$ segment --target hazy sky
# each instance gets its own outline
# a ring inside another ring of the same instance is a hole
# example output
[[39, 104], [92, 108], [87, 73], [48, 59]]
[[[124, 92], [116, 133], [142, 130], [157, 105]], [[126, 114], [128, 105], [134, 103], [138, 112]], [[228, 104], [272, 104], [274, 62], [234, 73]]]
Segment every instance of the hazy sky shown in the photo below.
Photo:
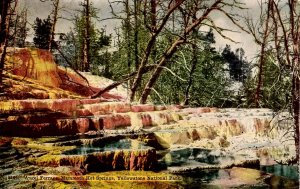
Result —
[[[235, 44], [229, 41], [230, 40], [223, 39], [220, 35], [216, 34], [216, 48], [223, 48], [226, 44], [230, 44], [233, 49], [241, 47], [246, 51], [246, 55], [250, 58], [254, 56], [258, 49], [257, 45], [254, 42], [252, 37], [244, 32], [239, 33], [228, 33], [226, 34], [236, 41], [240, 42], [239, 44]], [[45, 18], [51, 13], [51, 6], [50, 2], [43, 3], [38, 0], [25, 0], [20, 2], [23, 7], [25, 4], [28, 9], [28, 21], [32, 24], [36, 17]], [[61, 0], [61, 5], [68, 11], [62, 11], [61, 14], [65, 17], [72, 17], [70, 16], [76, 12], [74, 10], [80, 9], [79, 4], [83, 0]], [[107, 0], [90, 0], [99, 11], [99, 15], [100, 19], [102, 19], [110, 17], [110, 8]], [[259, 13], [258, 5], [256, 0], [243, 0], [246, 4], [249, 9], [238, 13], [241, 14], [249, 14], [254, 16]], [[217, 25], [228, 28], [238, 30], [228, 19], [226, 19], [223, 15], [219, 14], [215, 14], [213, 17]], [[118, 26], [118, 22], [114, 20], [106, 20], [99, 23], [99, 27], [105, 26], [108, 33], [114, 33], [114, 28]], [[66, 32], [72, 27], [72, 23], [67, 20], [60, 19], [57, 24], [57, 32]], [[33, 34], [31, 29], [29, 39], [33, 39]]]

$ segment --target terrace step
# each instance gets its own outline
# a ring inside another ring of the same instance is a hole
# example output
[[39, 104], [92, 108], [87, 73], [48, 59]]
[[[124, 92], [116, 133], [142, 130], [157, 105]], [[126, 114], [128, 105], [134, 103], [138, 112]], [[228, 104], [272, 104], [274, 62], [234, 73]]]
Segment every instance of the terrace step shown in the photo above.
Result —
[[[221, 109], [205, 107], [197, 108], [184, 108], [181, 106], [172, 105], [168, 106], [158, 106], [149, 104], [139, 105], [122, 102], [105, 102], [101, 99], [52, 99], [48, 100], [16, 100], [5, 102], [0, 102], [1, 121], [0, 122], [0, 135], [7, 136], [37, 137], [46, 136], [52, 136], [73, 135], [81, 132], [81, 134], [92, 131], [111, 130], [131, 128], [132, 129], [145, 129], [153, 127], [170, 128], [175, 125], [175, 127], [187, 130], [193, 130], [193, 127], [201, 128], [214, 127], [214, 131], [227, 137], [239, 135], [245, 132], [252, 132], [258, 134], [265, 134], [271, 129], [272, 111], [268, 109]], [[198, 131], [193, 131], [189, 134], [194, 134], [195, 138]]]

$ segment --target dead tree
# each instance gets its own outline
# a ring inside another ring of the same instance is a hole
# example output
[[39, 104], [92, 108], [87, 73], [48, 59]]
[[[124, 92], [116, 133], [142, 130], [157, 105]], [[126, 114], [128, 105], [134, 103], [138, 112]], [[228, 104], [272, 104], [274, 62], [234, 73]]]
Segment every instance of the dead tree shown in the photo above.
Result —
[[[299, 162], [299, 140], [300, 110], [300, 56], [300, 50], [299, 52], [300, 46], [300, 5], [299, 1], [295, 0], [289, 0], [288, 3], [289, 9], [289, 13], [290, 29], [289, 29], [292, 42], [292, 47], [288, 46], [287, 47], [289, 47], [293, 53], [292, 54], [288, 54], [288, 56], [291, 56], [292, 76], [292, 105], [294, 121], [295, 139], [297, 162]], [[278, 16], [280, 14], [279, 9], [276, 8]], [[286, 52], [287, 54], [290, 50], [287, 48]], [[288, 33], [284, 33], [289, 37]]]
[[[158, 24], [156, 21], [157, 26], [152, 25], [154, 24], [153, 22], [151, 27], [145, 22], [146, 27], [151, 31], [150, 36], [151, 36], [149, 40], [145, 49], [143, 57], [139, 65], [139, 67], [135, 78], [134, 79], [131, 89], [130, 100], [133, 101], [137, 90], [142, 80], [143, 75], [144, 73], [144, 69], [148, 61], [156, 41], [159, 35], [163, 29], [164, 29], [172, 14], [185, 0], [176, 0], [176, 3], [172, 0], [168, 3], [168, 9], [166, 13], [161, 20], [162, 21]], [[147, 9], [147, 0], [145, 0], [144, 11], [143, 10], [144, 16], [145, 20], [147, 17], [146, 13], [148, 12]]]
[[205, 21], [211, 22], [211, 27], [221, 35], [224, 37], [229, 38], [222, 34], [222, 30], [226, 30], [215, 25], [214, 21], [210, 17], [211, 12], [215, 11], [219, 11], [223, 14], [238, 27], [243, 30], [244, 30], [237, 22], [237, 20], [230, 14], [226, 12], [224, 7], [228, 6], [238, 8], [240, 8], [240, 4], [236, 1], [229, 3], [222, 0], [217, 0], [212, 3], [209, 6], [201, 1], [194, 1], [186, 1], [185, 7], [178, 7], [184, 11], [180, 11], [184, 13], [182, 17], [183, 23], [183, 29], [181, 33], [176, 35], [179, 36], [174, 39], [172, 45], [168, 48], [166, 50], [163, 55], [158, 62], [157, 66], [152, 73], [150, 78], [145, 86], [140, 99], [140, 103], [146, 103], [147, 99], [150, 94], [152, 89], [166, 65], [170, 63], [169, 60], [181, 45], [187, 42], [188, 37], [194, 29], [200, 25]]
[[3, 74], [5, 62], [5, 60], [7, 49], [8, 44], [9, 30], [10, 26], [9, 25], [11, 18], [11, 17], [14, 13], [18, 2], [18, 0], [4, 0], [0, 3], [1, 17], [0, 36], [1, 53], [0, 62], [0, 84], [2, 84], [3, 80]]
[[1, 52], [0, 69], [0, 84], [2, 84], [2, 77], [4, 66], [6, 53], [6, 49], [8, 38], [7, 40], [9, 20], [7, 17], [8, 17], [9, 9], [11, 1], [9, 0], [3, 0], [0, 5], [1, 11], [1, 17], [0, 36]]
[[138, 37], [139, 35], [139, 28], [140, 24], [139, 20], [140, 8], [140, 4], [141, 4], [139, 0], [134, 0], [134, 56], [135, 64], [135, 68], [138, 69], [139, 63], [139, 49], [138, 51], [139, 41]]
[[[241, 9], [242, 4], [235, 0], [229, 2], [224, 0], [216, 0], [212, 2], [193, 0], [171, 0], [167, 1], [157, 0], [143, 0], [143, 9], [144, 25], [149, 31], [149, 38], [144, 50], [140, 63], [132, 84], [131, 89], [130, 100], [133, 101], [136, 96], [136, 92], [142, 81], [145, 74], [151, 71], [144, 69], [147, 67], [149, 59], [154, 50], [157, 39], [162, 36], [163, 31], [168, 29], [168, 24], [172, 24], [172, 15], [176, 15], [175, 12], [180, 12], [185, 13], [178, 17], [183, 23], [178, 27], [181, 32], [174, 33], [172, 38], [170, 38], [171, 44], [167, 46], [159, 59], [155, 63], [155, 67], [143, 91], [140, 101], [141, 103], [145, 103], [152, 89], [163, 70], [169, 62], [169, 60], [181, 45], [187, 42], [188, 37], [194, 29], [198, 27], [205, 22], [205, 24], [212, 28], [222, 36], [227, 39], [231, 39], [223, 34], [222, 31], [233, 31], [229, 29], [218, 27], [210, 17], [210, 13], [214, 11], [218, 11], [225, 15], [232, 22], [241, 29], [243, 29], [237, 22], [233, 15], [227, 12], [226, 11], [226, 7], [233, 7]], [[157, 10], [152, 7], [155, 5], [159, 6], [160, 10]], [[96, 97], [102, 93], [100, 92], [92, 97]], [[150, 23], [147, 21], [152, 19], [150, 18], [155, 18]], [[154, 17], [153, 13], [157, 13]], [[111, 86], [106, 87], [110, 88]]]
[[9, 13], [9, 8], [12, 1], [10, 0], [4, 0], [0, 3], [1, 13], [1, 23], [0, 30], [1, 28], [0, 33], [0, 44], [3, 45], [6, 38], [8, 32], [7, 31], [7, 26], [8, 22], [7, 18]]
[[198, 60], [198, 48], [196, 44], [192, 44], [192, 54], [193, 52], [191, 63], [192, 65], [190, 70], [189, 71], [188, 83], [185, 90], [185, 95], [183, 104], [185, 105], [189, 105], [190, 101], [190, 90], [192, 86], [193, 82], [193, 76], [196, 69], [196, 67]]
[[[263, 14], [267, 15], [267, 20], [261, 18], [262, 23], [265, 22], [264, 33], [262, 37], [260, 36], [259, 27], [263, 25], [261, 23], [257, 28], [251, 19], [246, 19], [246, 23], [248, 27], [249, 33], [251, 33], [255, 40], [264, 50], [268, 45], [270, 49], [276, 56], [277, 61], [279, 65], [289, 68], [291, 75], [291, 92], [292, 96], [291, 103], [291, 110], [294, 120], [294, 128], [295, 134], [294, 138], [296, 147], [297, 160], [299, 163], [299, 141], [300, 97], [300, 83], [299, 79], [300, 75], [300, 60], [299, 56], [300, 42], [300, 6], [299, 1], [295, 0], [282, 1], [280, 0], [270, 0], [266, 1], [267, 8], [263, 12]], [[259, 103], [259, 95], [262, 79], [259, 79], [255, 99], [256, 105]], [[263, 62], [260, 62], [260, 67], [259, 78], [261, 78], [261, 74], [263, 67], [261, 66]], [[265, 51], [262, 50], [260, 56], [263, 57]], [[260, 5], [262, 11], [264, 5], [262, 2]], [[270, 40], [265, 40], [266, 36]]]
[[11, 20], [10, 27], [11, 33], [10, 31], [9, 38], [9, 44], [7, 45], [14, 47], [19, 47], [23, 48], [25, 45], [25, 43], [27, 35], [28, 30], [27, 25], [27, 9], [25, 8], [23, 8], [20, 12], [16, 11]]
[[125, 6], [125, 10], [126, 18], [124, 20], [124, 24], [126, 36], [127, 40], [126, 38], [127, 52], [126, 52], [127, 54], [127, 62], [128, 70], [130, 70], [131, 64], [131, 34], [132, 30], [131, 23], [131, 13], [130, 9], [129, 0], [125, 0], [124, 4]]
[[23, 10], [21, 14], [22, 16], [22, 22], [21, 22], [22, 24], [20, 34], [21, 32], [20, 37], [19, 43], [20, 41], [19, 45], [18, 43], [19, 47], [25, 47], [26, 40], [27, 34], [27, 21], [28, 9], [24, 9], [26, 10]]
[[83, 49], [83, 71], [89, 71], [90, 65], [89, 66], [90, 62], [90, 2], [89, 0], [85, 0], [83, 6], [84, 6], [85, 20], [84, 40]]
[[49, 47], [48, 46], [49, 51], [51, 51], [53, 47], [53, 42], [55, 39], [55, 31], [56, 27], [55, 29], [58, 20], [58, 16], [59, 6], [60, 0], [54, 0], [53, 3], [52, 21], [51, 30], [50, 34]]
[[[299, 143], [300, 105], [300, 51], [299, 53], [300, 45], [300, 5], [299, 1], [295, 0], [288, 0], [287, 7], [288, 12], [285, 12], [283, 6], [286, 6], [279, 0], [270, 0], [267, 5], [271, 7], [269, 11], [272, 16], [272, 22], [274, 23], [274, 27], [270, 29], [272, 29], [273, 46], [275, 47], [275, 52], [278, 58], [279, 63], [287, 65], [291, 69], [292, 85], [291, 91], [292, 95], [291, 105], [292, 113], [294, 120], [294, 129], [295, 133], [294, 137], [296, 149], [296, 159], [299, 163]], [[279, 57], [283, 55], [285, 58], [283, 62]]]
[[268, 42], [268, 38], [270, 33], [270, 29], [269, 25], [271, 10], [271, 5], [270, 1], [272, 0], [269, 0], [268, 6], [266, 14], [267, 15], [266, 17], [264, 29], [262, 39], [263, 40], [259, 42], [261, 47], [260, 58], [259, 60], [258, 81], [255, 96], [255, 105], [258, 109], [259, 105], [260, 97], [260, 93], [263, 77], [262, 79], [263, 73], [263, 67], [265, 60], [266, 46]]

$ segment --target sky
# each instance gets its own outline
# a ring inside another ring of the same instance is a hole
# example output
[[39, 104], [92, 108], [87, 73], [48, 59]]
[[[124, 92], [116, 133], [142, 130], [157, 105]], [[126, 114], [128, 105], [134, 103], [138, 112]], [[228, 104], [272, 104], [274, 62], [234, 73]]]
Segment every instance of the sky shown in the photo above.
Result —
[[[229, 32], [231, 33], [226, 33], [226, 35], [240, 43], [236, 44], [228, 40], [224, 39], [218, 34], [215, 35], [216, 39], [216, 48], [219, 49], [224, 48], [226, 44], [231, 45], [232, 49], [235, 49], [241, 47], [245, 50], [248, 60], [254, 57], [258, 50], [258, 46], [254, 42], [253, 37], [248, 34], [244, 32], [237, 33], [233, 33]], [[49, 1], [44, 3], [39, 0], [25, 0], [23, 1], [19, 1], [21, 6], [20, 7], [26, 6], [28, 9], [28, 20], [30, 24], [33, 24], [36, 17], [43, 18], [47, 18], [51, 11], [51, 2]], [[80, 9], [79, 3], [84, 0], [61, 0], [61, 5], [63, 8], [61, 12], [61, 15], [66, 18], [70, 18], [76, 11]], [[111, 17], [111, 10], [108, 3], [108, 0], [90, 0], [99, 11], [98, 15], [100, 19], [103, 19]], [[243, 10], [238, 13], [244, 15], [248, 14], [255, 17], [259, 12], [257, 0], [243, 0], [249, 10]], [[98, 28], [105, 27], [108, 34], [114, 34], [114, 29], [119, 26], [120, 22], [113, 20], [104, 20], [106, 21], [97, 22]], [[222, 27], [226, 27], [234, 30], [238, 30], [230, 21], [220, 14], [214, 14], [213, 17], [217, 25]], [[63, 33], [69, 31], [72, 26], [72, 22], [68, 20], [63, 19], [59, 19], [56, 28], [58, 33]], [[28, 41], [32, 41], [33, 35], [32, 29], [29, 33]]]

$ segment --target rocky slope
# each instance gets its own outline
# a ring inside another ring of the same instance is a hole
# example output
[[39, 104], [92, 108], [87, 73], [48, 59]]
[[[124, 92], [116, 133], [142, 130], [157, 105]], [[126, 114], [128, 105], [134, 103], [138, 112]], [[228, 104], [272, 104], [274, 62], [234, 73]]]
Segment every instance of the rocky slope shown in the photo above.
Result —
[[[81, 74], [70, 69], [58, 66], [55, 62], [54, 58], [50, 52], [46, 50], [36, 49], [30, 49], [26, 48], [22, 49], [18, 48], [8, 48], [7, 58], [4, 75], [5, 78], [4, 83], [4, 94], [0, 95], [2, 99], [25, 99], [29, 98], [40, 99], [74, 98], [81, 98], [90, 96], [101, 89], [101, 87], [105, 87], [106, 83], [93, 82], [93, 77], [88, 77], [91, 81], [87, 80], [81, 76], [83, 75], [87, 76], [88, 74]], [[102, 97], [116, 100], [124, 100], [125, 98], [123, 94], [115, 91], [113, 95], [106, 92]], [[120, 90], [124, 90], [121, 87]]]

